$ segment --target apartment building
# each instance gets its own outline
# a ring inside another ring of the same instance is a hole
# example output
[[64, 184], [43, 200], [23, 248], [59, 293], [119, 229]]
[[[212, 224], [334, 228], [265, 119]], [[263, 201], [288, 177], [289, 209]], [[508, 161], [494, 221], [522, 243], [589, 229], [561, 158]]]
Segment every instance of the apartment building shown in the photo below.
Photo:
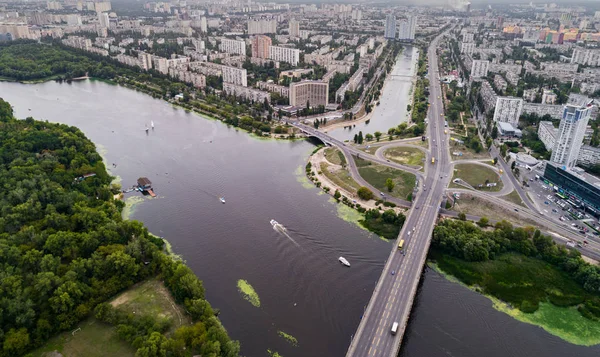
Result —
[[276, 46], [269, 46], [269, 58], [275, 61], [282, 62], [290, 63], [292, 66], [296, 66], [299, 62], [300, 56], [300, 52], [298, 49]]
[[225, 83], [229, 83], [244, 87], [248, 86], [247, 85], [247, 71], [246, 69], [227, 66], [222, 66], [221, 69], [224, 84]]
[[523, 99], [514, 97], [497, 97], [493, 120], [496, 122], [507, 122], [517, 128], [519, 122], [519, 118], [522, 112], [523, 108]]
[[473, 53], [476, 47], [475, 43], [471, 43], [463, 42], [461, 44], [461, 53], [466, 55], [471, 56]]
[[565, 166], [572, 169], [576, 164], [583, 141], [588, 122], [591, 115], [591, 107], [568, 104], [564, 106], [563, 115], [561, 120], [555, 145], [552, 152], [551, 160], [554, 164]]
[[471, 77], [474, 78], [479, 78], [487, 76], [489, 69], [490, 62], [486, 60], [473, 60], [472, 66], [471, 69]]
[[555, 104], [557, 99], [557, 96], [553, 91], [549, 90], [544, 90], [542, 96], [542, 104]]
[[299, 21], [294, 20], [290, 20], [289, 23], [289, 36], [292, 37], [299, 37], [300, 33], [300, 29], [299, 25], [300, 25]]
[[249, 101], [262, 103], [266, 100], [270, 103], [270, 93], [265, 91], [258, 90], [253, 88], [236, 85], [232, 83], [223, 83], [223, 90], [226, 94], [231, 95], [242, 98]]
[[502, 91], [503, 92], [507, 90], [508, 84], [501, 75], [496, 74], [494, 78], [494, 84], [498, 90]]
[[277, 33], [276, 29], [277, 25], [277, 21], [273, 19], [250, 19], [248, 22], [248, 35], [261, 34], [267, 34], [271, 33], [273, 34]]
[[547, 150], [551, 151], [554, 147], [556, 142], [556, 138], [558, 135], [558, 128], [555, 128], [552, 122], [548, 121], [540, 121], [538, 128], [538, 136], [545, 146]]
[[246, 45], [244, 40], [238, 40], [223, 38], [219, 46], [219, 50], [222, 52], [239, 55], [246, 56]]
[[262, 35], [257, 35], [251, 39], [252, 57], [259, 58], [268, 59], [270, 56], [269, 48], [272, 46], [272, 40], [270, 37]]
[[275, 83], [271, 81], [272, 82], [266, 82], [260, 81], [256, 83], [259, 89], [267, 91], [273, 93], [277, 93], [282, 97], [284, 97], [289, 98], [290, 92], [290, 88], [286, 86], [282, 86]]
[[396, 17], [392, 14], [388, 14], [386, 17], [384, 36], [384, 37], [388, 39], [395, 39], [396, 37]]
[[573, 51], [571, 59], [571, 64], [578, 64], [597, 67], [600, 66], [600, 49], [586, 49], [577, 47]]
[[414, 40], [415, 36], [416, 22], [416, 16], [408, 16], [406, 20], [401, 20], [400, 22], [398, 34], [398, 39], [405, 41], [410, 41]]
[[303, 107], [307, 106], [307, 104], [312, 107], [317, 107], [321, 105], [326, 106], [328, 103], [329, 91], [328, 93], [329, 85], [327, 82], [317, 81], [303, 81], [299, 82], [294, 82], [290, 84], [290, 105], [294, 106]]

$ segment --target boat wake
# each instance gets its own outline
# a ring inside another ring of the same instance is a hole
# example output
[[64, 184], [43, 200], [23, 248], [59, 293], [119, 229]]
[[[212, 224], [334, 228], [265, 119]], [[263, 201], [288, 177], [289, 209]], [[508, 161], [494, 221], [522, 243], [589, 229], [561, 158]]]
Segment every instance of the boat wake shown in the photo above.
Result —
[[274, 230], [278, 232], [288, 238], [292, 243], [298, 247], [300, 247], [300, 246], [288, 233], [286, 228], [281, 224], [274, 220], [271, 220], [270, 222]]

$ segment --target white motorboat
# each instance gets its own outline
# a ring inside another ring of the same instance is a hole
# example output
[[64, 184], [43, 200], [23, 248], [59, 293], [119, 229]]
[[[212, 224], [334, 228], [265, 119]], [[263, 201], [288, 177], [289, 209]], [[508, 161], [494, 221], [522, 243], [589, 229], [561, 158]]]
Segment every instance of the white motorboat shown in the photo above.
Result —
[[338, 259], [340, 263], [341, 263], [345, 266], [350, 267], [350, 263], [343, 257], [339, 257]]
[[274, 229], [279, 229], [285, 231], [286, 231], [286, 229], [283, 225], [279, 223], [276, 220], [272, 219], [271, 218], [270, 223]]
[[224, 205], [226, 201], [225, 201], [224, 197], [220, 197], [220, 200]]

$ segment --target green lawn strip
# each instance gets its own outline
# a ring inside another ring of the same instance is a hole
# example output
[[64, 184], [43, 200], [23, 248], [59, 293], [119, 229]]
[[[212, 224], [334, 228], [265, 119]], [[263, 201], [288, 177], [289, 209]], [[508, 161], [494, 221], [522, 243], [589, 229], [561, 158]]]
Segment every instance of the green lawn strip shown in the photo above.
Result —
[[168, 332], [174, 332], [177, 328], [191, 324], [191, 319], [181, 307], [177, 305], [170, 293], [161, 281], [157, 279], [150, 279], [136, 285], [122, 293], [109, 302], [116, 308], [137, 315], [146, 315], [150, 316], [170, 319], [173, 324]]
[[346, 165], [346, 161], [345, 157], [341, 151], [335, 148], [328, 148], [326, 149], [325, 150], [325, 156], [328, 161], [333, 164], [340, 165]]
[[384, 155], [386, 158], [397, 163], [405, 165], [420, 166], [424, 166], [425, 153], [417, 148], [407, 147], [395, 147], [384, 151]]
[[136, 350], [127, 342], [118, 337], [116, 331], [116, 327], [98, 321], [94, 318], [90, 318], [81, 322], [71, 331], [64, 332], [50, 339], [41, 347], [30, 353], [31, 356], [40, 357], [51, 355], [51, 352], [56, 351], [60, 353], [64, 356], [78, 356], [95, 357], [116, 356], [131, 357], [135, 356]]
[[590, 346], [600, 343], [600, 321], [585, 318], [576, 308], [585, 301], [599, 298], [584, 290], [564, 272], [541, 260], [514, 253], [504, 254], [493, 260], [482, 262], [469, 262], [443, 254], [437, 249], [432, 249], [429, 256], [435, 260], [437, 268], [459, 280], [463, 283], [491, 298], [494, 302], [495, 308], [512, 316], [521, 321], [541, 326], [548, 332], [574, 344]]
[[[479, 190], [486, 191], [501, 191], [503, 184], [497, 172], [483, 165], [477, 164], [466, 163], [464, 164], [456, 164], [454, 167], [454, 172], [452, 180], [459, 178], [477, 189], [480, 184], [484, 186]], [[486, 180], [491, 183], [497, 183], [496, 187], [485, 188]]]
[[[413, 192], [416, 181], [415, 175], [411, 173], [377, 164], [373, 164], [369, 161], [357, 158], [354, 158], [358, 167], [358, 170], [363, 179], [382, 192], [401, 199], [407, 199], [408, 195]], [[386, 185], [386, 179], [391, 178], [395, 185], [392, 192], [388, 192]]]
[[252, 305], [256, 307], [260, 307], [260, 300], [258, 295], [252, 286], [245, 280], [241, 279], [237, 281], [237, 286], [240, 293], [243, 297], [245, 300], [249, 301]]
[[326, 163], [322, 162], [320, 164], [321, 168], [321, 172], [330, 180], [335, 184], [352, 193], [355, 193], [361, 186], [353, 179], [348, 171], [344, 169], [332, 170], [335, 172], [331, 172], [330, 169], [332, 166]]
[[512, 192], [507, 195], [499, 197], [507, 201], [526, 207], [520, 196], [516, 190], [513, 190]]

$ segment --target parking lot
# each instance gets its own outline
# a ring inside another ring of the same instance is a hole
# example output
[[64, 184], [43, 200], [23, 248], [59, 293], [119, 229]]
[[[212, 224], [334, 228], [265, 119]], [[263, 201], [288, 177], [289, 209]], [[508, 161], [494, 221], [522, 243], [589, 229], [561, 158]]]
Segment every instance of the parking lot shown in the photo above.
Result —
[[[575, 232], [580, 232], [582, 240], [578, 242], [573, 242], [567, 245], [573, 246], [577, 244], [581, 246], [587, 244], [589, 238], [598, 239], [599, 233], [595, 230], [600, 230], [600, 224], [598, 220], [586, 210], [583, 206], [577, 207], [568, 202], [569, 200], [561, 198], [557, 195], [559, 193], [541, 178], [543, 172], [535, 169], [529, 170], [521, 167], [521, 176], [522, 180], [527, 180], [527, 187], [524, 188], [542, 214], [562, 225], [567, 226]], [[571, 199], [571, 203], [579, 203]]]

